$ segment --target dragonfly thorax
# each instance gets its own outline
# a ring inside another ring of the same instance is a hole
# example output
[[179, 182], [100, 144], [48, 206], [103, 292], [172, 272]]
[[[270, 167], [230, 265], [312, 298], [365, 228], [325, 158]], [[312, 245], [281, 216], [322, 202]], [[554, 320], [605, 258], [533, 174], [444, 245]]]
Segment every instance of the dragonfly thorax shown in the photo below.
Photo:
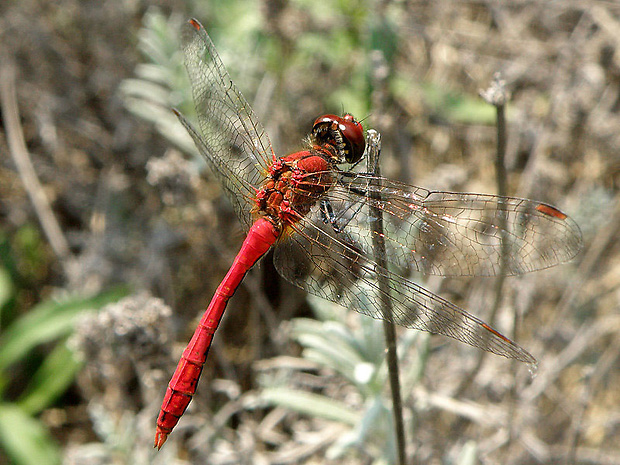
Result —
[[327, 158], [331, 151], [310, 149], [290, 154], [275, 161], [270, 168], [268, 178], [257, 192], [256, 199], [256, 210], [259, 215], [267, 216], [273, 221], [281, 225], [293, 223], [298, 221], [309, 213], [311, 208], [334, 184], [331, 163]]

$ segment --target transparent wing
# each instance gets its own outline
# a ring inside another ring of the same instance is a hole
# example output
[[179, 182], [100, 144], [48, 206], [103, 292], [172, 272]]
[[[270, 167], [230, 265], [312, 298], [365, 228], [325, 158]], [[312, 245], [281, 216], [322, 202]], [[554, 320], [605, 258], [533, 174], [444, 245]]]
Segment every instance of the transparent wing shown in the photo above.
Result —
[[[309, 216], [292, 226], [296, 233], [279, 244], [275, 251], [274, 261], [280, 274], [307, 292], [339, 304], [376, 319], [385, 319], [381, 305], [382, 293], [387, 292], [392, 303], [393, 319], [396, 324], [447, 336], [477, 348], [533, 365], [537, 362], [531, 354], [480, 320], [455, 305], [397, 274], [379, 266], [363, 250], [363, 246], [345, 232], [335, 234], [331, 224], [321, 224], [322, 214], [316, 206]], [[381, 290], [377, 284], [381, 275], [388, 284], [387, 290]]]
[[[388, 293], [392, 302], [394, 322], [401, 325], [451, 337], [459, 341], [496, 354], [533, 364], [535, 360], [529, 353], [476, 317], [401, 276], [414, 269], [427, 274], [460, 276], [469, 275], [513, 275], [546, 268], [571, 259], [582, 247], [581, 233], [575, 222], [553, 206], [530, 200], [469, 193], [436, 192], [364, 174], [337, 172], [338, 181], [309, 213], [290, 227], [296, 232], [276, 247], [274, 261], [280, 274], [306, 291], [378, 319], [386, 319], [381, 305], [383, 293]], [[379, 265], [373, 243], [375, 218], [370, 207], [382, 211], [386, 268]], [[380, 278], [387, 282], [387, 289], [378, 288]], [[501, 265], [502, 247], [506, 253], [505, 265]]]
[[[551, 205], [525, 199], [468, 193], [436, 192], [364, 174], [340, 173], [339, 184], [328, 193], [327, 200], [331, 208], [334, 229], [344, 231], [352, 237], [366, 256], [372, 256], [372, 218], [365, 204], [380, 208], [383, 214], [387, 261], [405, 269], [413, 269], [426, 274], [450, 276], [474, 276], [517, 275], [554, 266], [572, 259], [582, 247], [581, 231], [573, 220]], [[501, 265], [502, 246], [505, 250], [505, 265]], [[319, 217], [314, 221], [325, 221]]]
[[184, 44], [185, 62], [191, 81], [200, 130], [194, 129], [187, 120], [177, 113], [209, 165], [223, 186], [236, 212], [247, 230], [252, 223], [251, 210], [253, 206], [251, 199], [255, 197], [254, 187], [258, 186], [264, 178], [268, 165], [274, 158], [273, 150], [268, 136], [249, 104], [232, 81], [204, 27], [197, 20], [191, 19], [184, 31]]

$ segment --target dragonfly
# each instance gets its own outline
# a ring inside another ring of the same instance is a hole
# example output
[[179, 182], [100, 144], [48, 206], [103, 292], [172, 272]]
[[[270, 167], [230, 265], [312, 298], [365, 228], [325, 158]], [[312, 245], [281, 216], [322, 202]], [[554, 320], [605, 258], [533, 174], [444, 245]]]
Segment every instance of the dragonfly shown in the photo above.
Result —
[[[517, 275], [554, 266], [572, 259], [582, 247], [582, 236], [576, 223], [556, 207], [532, 200], [475, 193], [438, 192], [397, 182], [351, 168], [363, 159], [367, 145], [362, 124], [350, 114], [318, 116], [303, 150], [277, 158], [267, 133], [248, 102], [232, 81], [203, 25], [191, 18], [184, 32], [185, 65], [191, 80], [199, 127], [195, 128], [181, 113], [174, 111], [224, 189], [247, 234], [234, 262], [213, 296], [177, 366], [167, 388], [158, 419], [154, 446], [160, 449], [186, 409], [195, 392], [214, 335], [226, 307], [247, 272], [273, 247], [275, 267], [283, 277], [307, 292], [377, 319], [388, 319], [402, 326], [445, 336], [498, 355], [534, 365], [537, 361], [530, 353], [480, 319], [405, 277], [410, 272], [447, 276], [480, 276]], [[386, 247], [379, 252], [373, 246], [373, 238], [379, 233]], [[387, 316], [382, 305], [387, 296], [393, 311]], [[381, 211], [383, 229], [372, 227]]]

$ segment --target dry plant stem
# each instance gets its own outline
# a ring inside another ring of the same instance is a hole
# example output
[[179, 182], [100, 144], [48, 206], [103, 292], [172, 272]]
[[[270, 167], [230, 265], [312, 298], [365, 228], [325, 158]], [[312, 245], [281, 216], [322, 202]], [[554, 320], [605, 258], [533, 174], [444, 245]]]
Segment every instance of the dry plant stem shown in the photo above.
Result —
[[[495, 161], [497, 189], [497, 194], [503, 197], [507, 195], [507, 172], [505, 164], [506, 142], [505, 104], [507, 99], [504, 84], [499, 73], [495, 73], [494, 80], [490, 87], [483, 95], [486, 101], [496, 107], [497, 117], [497, 149]], [[500, 215], [499, 223], [501, 238], [500, 268], [500, 272], [496, 281], [495, 292], [495, 299], [489, 319], [489, 324], [493, 325], [498, 310], [501, 303], [503, 287], [505, 279], [505, 273], [507, 257], [509, 252], [508, 238], [506, 234], [506, 215]]]
[[570, 364], [580, 357], [597, 342], [609, 337], [617, 338], [620, 337], [620, 316], [613, 314], [610, 316], [604, 317], [598, 320], [593, 324], [590, 322], [583, 323], [575, 332], [575, 336], [571, 341], [557, 356], [549, 357], [545, 364], [547, 369], [540, 373], [528, 387], [523, 391], [521, 396], [524, 403], [529, 404], [534, 402], [547, 391], [552, 384], [558, 383], [561, 376]]
[[555, 332], [558, 326], [566, 317], [580, 293], [583, 286], [588, 282], [587, 278], [591, 276], [599, 263], [600, 259], [605, 257], [604, 252], [609, 251], [610, 243], [617, 239], [618, 230], [620, 227], [620, 196], [616, 196], [614, 209], [609, 221], [604, 227], [599, 229], [596, 235], [590, 243], [589, 247], [577, 271], [572, 278], [557, 307], [558, 309], [555, 315], [553, 322], [550, 326]]
[[578, 463], [577, 453], [579, 442], [581, 438], [583, 430], [583, 423], [588, 408], [592, 406], [591, 402], [599, 387], [611, 374], [620, 355], [620, 340], [614, 338], [611, 344], [597, 361], [593, 371], [589, 374], [587, 382], [584, 383], [580, 401], [575, 413], [572, 417], [571, 425], [569, 429], [566, 445], [567, 454], [564, 463], [572, 465]]
[[[396, 335], [395, 326], [392, 316], [392, 304], [390, 296], [389, 286], [383, 275], [379, 273], [379, 289], [383, 314], [383, 325], [386, 342], [388, 368], [391, 390], [398, 455], [398, 463], [402, 465], [406, 464], [405, 449], [405, 439], [399, 376], [398, 360], [396, 346]], [[376, 202], [370, 202], [370, 215], [374, 218], [373, 225], [373, 249], [377, 264], [383, 269], [387, 268], [385, 257], [385, 243], [383, 229], [383, 219], [381, 209], [376, 206]], [[380, 175], [379, 160], [381, 144], [380, 136], [375, 130], [368, 130], [368, 165], [370, 173], [378, 177]], [[376, 193], [371, 194], [375, 199], [380, 201], [380, 186], [375, 185]]]
[[51, 207], [36, 174], [25, 143], [21, 126], [15, 88], [15, 66], [13, 61], [7, 54], [1, 54], [0, 59], [0, 92], [2, 112], [9, 150], [15, 163], [19, 175], [38, 216], [42, 227], [47, 238], [64, 271], [65, 277], [71, 278], [71, 266], [72, 258], [68, 243], [54, 215]]
[[[497, 149], [495, 161], [497, 190], [499, 196], [507, 196], [507, 172], [505, 164], [505, 157], [507, 141], [506, 132], [505, 107], [507, 96], [505, 89], [505, 84], [501, 77], [500, 73], [495, 73], [493, 81], [488, 89], [479, 93], [489, 104], [496, 106], [497, 118]], [[499, 222], [501, 241], [500, 264], [500, 271], [495, 282], [495, 294], [493, 306], [489, 318], [489, 324], [493, 326], [502, 298], [505, 279], [504, 272], [509, 251], [509, 246], [507, 234], [506, 215], [500, 215]], [[462, 381], [456, 390], [455, 395], [459, 396], [468, 388], [480, 369], [487, 352], [479, 352], [476, 364], [469, 375]], [[518, 321], [515, 313], [513, 328], [513, 336], [516, 332]]]
[[[507, 172], [505, 164], [506, 142], [506, 132], [505, 105], [508, 97], [505, 88], [505, 83], [501, 78], [501, 73], [496, 73], [489, 89], [482, 95], [487, 102], [495, 106], [497, 114], [497, 149], [495, 161], [497, 190], [498, 195], [502, 197], [507, 196]], [[500, 258], [500, 271], [495, 283], [495, 299], [489, 319], [489, 323], [493, 325], [502, 300], [505, 277], [505, 273], [510, 245], [507, 233], [507, 215], [503, 214], [499, 216], [499, 223], [501, 243]], [[509, 444], [514, 437], [515, 402], [511, 402], [509, 406]], [[512, 336], [516, 337], [518, 330], [518, 316], [516, 310], [513, 315], [513, 325]], [[512, 399], [516, 399], [516, 386], [513, 382], [510, 390]], [[511, 360], [511, 372], [516, 373], [516, 362]]]

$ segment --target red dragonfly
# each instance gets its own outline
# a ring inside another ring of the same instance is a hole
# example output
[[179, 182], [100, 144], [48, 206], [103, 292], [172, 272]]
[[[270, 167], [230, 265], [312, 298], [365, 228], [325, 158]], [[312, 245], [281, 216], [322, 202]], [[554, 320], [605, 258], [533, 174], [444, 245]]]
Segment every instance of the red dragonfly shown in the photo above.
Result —
[[[427, 274], [450, 276], [474, 276], [515, 275], [549, 267], [572, 259], [582, 247], [581, 235], [577, 224], [554, 206], [531, 200], [471, 193], [436, 192], [341, 168], [361, 161], [366, 147], [362, 125], [351, 115], [324, 115], [316, 119], [306, 149], [278, 158], [265, 131], [250, 106], [230, 78], [202, 24], [193, 19], [189, 21], [184, 48], [186, 64], [191, 80], [200, 129], [195, 129], [180, 113], [176, 113], [227, 193], [248, 234], [227, 275], [223, 279], [182, 356], [167, 389], [157, 423], [155, 445], [159, 450], [184, 412], [194, 394], [212, 339], [226, 306], [247, 271], [273, 246], [274, 262], [280, 274], [303, 290], [375, 318], [384, 318], [380, 294], [388, 292], [394, 312], [390, 318], [397, 324], [446, 336], [487, 351], [530, 364], [537, 363], [531, 354], [479, 319], [400, 275], [398, 271], [414, 270]], [[384, 218], [385, 255], [376, 261], [373, 245], [373, 210], [380, 209]], [[378, 287], [378, 280], [388, 283], [388, 289]], [[378, 264], [386, 260], [389, 269]], [[508, 252], [502, 260], [502, 248]]]

